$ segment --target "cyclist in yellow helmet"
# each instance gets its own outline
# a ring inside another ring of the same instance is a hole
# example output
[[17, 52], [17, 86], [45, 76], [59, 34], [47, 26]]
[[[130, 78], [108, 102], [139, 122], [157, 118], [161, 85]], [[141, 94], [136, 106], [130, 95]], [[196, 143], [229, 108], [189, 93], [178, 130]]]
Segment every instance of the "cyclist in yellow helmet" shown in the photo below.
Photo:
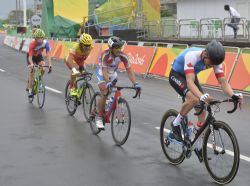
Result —
[[93, 40], [91, 36], [88, 34], [84, 33], [80, 36], [79, 41], [79, 42], [74, 45], [73, 48], [71, 48], [65, 60], [66, 64], [71, 71], [70, 84], [70, 95], [72, 96], [76, 96], [77, 94], [77, 92], [75, 90], [74, 83], [76, 79], [77, 75], [78, 75], [84, 71], [84, 63], [93, 48]]
[[33, 78], [32, 73], [34, 64], [39, 65], [45, 65], [45, 63], [42, 54], [44, 49], [46, 50], [47, 58], [48, 56], [49, 69], [49, 73], [50, 73], [52, 69], [51, 62], [50, 48], [49, 44], [47, 40], [45, 40], [45, 34], [43, 30], [41, 29], [36, 29], [34, 33], [33, 34], [33, 38], [34, 38], [29, 45], [29, 50], [27, 54], [27, 64], [29, 69], [28, 78], [28, 87], [27, 85], [28, 96], [30, 97], [34, 96], [32, 94], [32, 84]]

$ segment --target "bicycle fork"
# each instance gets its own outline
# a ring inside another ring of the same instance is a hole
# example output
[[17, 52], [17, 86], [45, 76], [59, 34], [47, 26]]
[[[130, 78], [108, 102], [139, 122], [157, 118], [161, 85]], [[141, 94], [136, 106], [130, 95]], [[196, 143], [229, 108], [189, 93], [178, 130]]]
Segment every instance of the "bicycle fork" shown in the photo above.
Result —
[[219, 138], [220, 142], [222, 147], [217, 147], [216, 142], [214, 130], [214, 126], [212, 124], [208, 125], [210, 126], [210, 128], [212, 136], [212, 143], [213, 141], [212, 146], [214, 153], [214, 154], [218, 155], [219, 154], [223, 154], [225, 153], [225, 149], [224, 144], [219, 130], [218, 128]]

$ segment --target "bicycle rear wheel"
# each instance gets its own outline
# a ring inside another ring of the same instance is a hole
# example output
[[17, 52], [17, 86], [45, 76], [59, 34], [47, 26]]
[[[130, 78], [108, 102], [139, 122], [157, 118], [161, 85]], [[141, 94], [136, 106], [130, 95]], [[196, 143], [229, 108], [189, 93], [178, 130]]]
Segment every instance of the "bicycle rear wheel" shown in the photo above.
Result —
[[[220, 121], [215, 121], [213, 124], [213, 131], [212, 133], [210, 127], [205, 134], [204, 139], [203, 150], [204, 162], [207, 169], [210, 175], [217, 183], [222, 184], [226, 184], [232, 181], [237, 173], [239, 165], [240, 159], [240, 152], [236, 136], [230, 126], [224, 122]], [[215, 139], [215, 147], [213, 144], [213, 134]]]
[[94, 94], [95, 93], [93, 88], [91, 84], [87, 83], [85, 89], [84, 94], [83, 92], [82, 99], [83, 111], [86, 121], [90, 120], [89, 119], [89, 115], [90, 103], [92, 98]]
[[42, 80], [38, 81], [37, 90], [37, 101], [39, 108], [42, 108], [44, 106], [45, 100], [45, 91], [46, 93], [45, 89], [45, 85], [43, 80], [41, 79]]
[[96, 135], [102, 131], [98, 128], [97, 129], [96, 122], [96, 116], [100, 115], [99, 114], [99, 108], [98, 110], [99, 100], [101, 97], [101, 96], [100, 92], [96, 92], [92, 98], [90, 103], [89, 116], [89, 121], [88, 119], [90, 126], [90, 127], [93, 133], [94, 134]]
[[28, 97], [29, 104], [30, 103], [32, 103], [34, 99], [34, 95], [30, 96], [32, 97]]
[[68, 81], [66, 85], [65, 92], [65, 101], [67, 110], [69, 114], [69, 115], [73, 116], [75, 113], [77, 109], [78, 104], [77, 103], [77, 97], [74, 97], [70, 96], [70, 81]]
[[121, 146], [122, 145], [127, 141], [130, 131], [131, 125], [131, 115], [130, 108], [128, 103], [125, 99], [121, 98], [118, 100], [118, 104], [114, 111], [113, 110], [111, 121], [111, 130], [113, 139], [116, 144], [117, 145]]
[[185, 155], [183, 150], [182, 143], [175, 140], [172, 135], [171, 124], [176, 117], [177, 117], [178, 113], [176, 110], [170, 109], [164, 115], [161, 122], [160, 131], [160, 136], [161, 146], [164, 153], [167, 159], [169, 160], [171, 164], [177, 165], [183, 162], [185, 158]]

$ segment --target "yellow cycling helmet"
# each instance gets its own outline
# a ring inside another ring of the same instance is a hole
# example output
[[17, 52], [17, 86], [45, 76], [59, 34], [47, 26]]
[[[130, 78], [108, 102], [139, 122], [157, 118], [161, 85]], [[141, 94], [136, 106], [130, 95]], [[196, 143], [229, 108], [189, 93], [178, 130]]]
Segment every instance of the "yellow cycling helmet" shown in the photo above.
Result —
[[87, 45], [92, 45], [93, 40], [91, 36], [89, 34], [83, 33], [80, 37], [79, 42], [80, 44]]
[[36, 29], [33, 35], [34, 38], [45, 38], [45, 34], [43, 30], [41, 29]]

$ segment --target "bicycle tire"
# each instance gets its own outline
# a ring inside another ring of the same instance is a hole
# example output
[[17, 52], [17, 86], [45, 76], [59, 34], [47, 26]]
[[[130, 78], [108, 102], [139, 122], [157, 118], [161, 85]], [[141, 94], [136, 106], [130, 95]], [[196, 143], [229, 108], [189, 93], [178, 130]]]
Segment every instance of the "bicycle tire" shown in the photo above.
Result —
[[[41, 79], [40, 81], [36, 81], [38, 82], [37, 87], [37, 101], [39, 108], [42, 108], [44, 105], [45, 101], [45, 97], [46, 93], [44, 81]], [[40, 88], [41, 85], [41, 90]]]
[[[214, 129], [213, 133], [215, 137], [215, 143], [217, 141], [216, 140], [221, 139], [226, 150], [224, 154], [221, 153], [217, 154], [215, 152], [212, 148], [211, 153], [207, 152], [210, 151], [212, 145], [209, 144], [209, 138], [211, 133], [211, 129], [209, 128], [206, 132], [204, 138], [203, 148], [204, 162], [207, 170], [210, 175], [213, 179], [213, 180], [219, 184], [225, 184], [229, 183], [233, 180], [237, 173], [239, 167], [240, 157], [240, 152], [239, 147], [236, 136], [235, 135], [233, 131], [229, 125], [222, 121], [216, 121], [213, 123]], [[222, 171], [224, 175], [220, 176], [216, 175], [220, 171], [212, 168], [213, 163], [220, 163], [222, 162], [224, 158], [228, 158], [231, 160], [226, 160], [226, 163], [232, 163], [232, 166], [229, 171], [227, 175], [225, 175], [226, 169], [225, 165], [223, 165], [223, 168], [219, 166], [220, 169], [223, 169]], [[225, 137], [226, 136], [222, 134], [225, 132], [228, 136], [231, 141], [232, 145], [232, 149], [228, 150], [229, 148], [229, 144], [224, 142], [226, 141], [221, 138]], [[216, 149], [221, 149], [220, 144], [216, 144]], [[233, 157], [232, 159], [228, 153], [235, 155]], [[233, 153], [230, 153], [230, 151], [233, 151]], [[217, 138], [217, 133], [219, 134]], [[225, 144], [228, 145], [225, 147]], [[221, 157], [224, 156], [225, 154], [225, 157]], [[219, 157], [219, 162], [218, 160]]]
[[83, 94], [82, 97], [82, 103], [84, 116], [87, 122], [89, 119], [89, 112], [91, 100], [93, 96], [95, 93], [93, 86], [91, 84], [87, 83]]
[[[172, 149], [169, 145], [173, 146], [174, 147], [175, 143], [173, 141], [173, 143], [168, 140], [166, 142], [166, 136], [171, 130], [171, 124], [173, 120], [177, 117], [178, 113], [176, 110], [171, 109], [167, 111], [166, 111], [161, 121], [160, 130], [160, 140], [162, 149], [166, 157], [169, 161], [171, 164], [176, 165], [180, 164], [184, 161], [185, 157], [184, 151], [183, 150], [182, 145], [178, 144], [176, 144], [176, 147], [180, 147], [179, 153], [180, 154], [174, 157], [171, 155], [170, 150], [172, 150]], [[168, 123], [167, 124], [168, 119], [171, 121]], [[177, 150], [174, 149], [173, 150], [173, 152]], [[170, 119], [169, 118], [171, 117], [174, 117]], [[168, 124], [168, 126], [166, 125]]]
[[34, 97], [36, 90], [35, 90], [37, 86], [36, 87], [36, 83], [35, 78], [32, 83], [32, 92], [34, 94], [30, 97], [28, 97], [29, 104], [30, 103], [32, 103], [34, 99]]
[[29, 104], [30, 103], [32, 103], [34, 99], [34, 95], [30, 96], [32, 97], [28, 97]]
[[[70, 96], [70, 81], [68, 81], [65, 88], [65, 102], [67, 110], [69, 114], [69, 115], [73, 116], [75, 113], [77, 109], [77, 101], [76, 99], [78, 98]], [[71, 107], [72, 105], [72, 109]]]
[[96, 92], [92, 98], [90, 103], [89, 116], [89, 121], [88, 119], [92, 133], [95, 135], [99, 134], [101, 131], [101, 130], [97, 128], [95, 119], [98, 114], [99, 111], [98, 106], [98, 101], [100, 98], [99, 99], [96, 97], [101, 97], [101, 93], [100, 92]]
[[[130, 108], [128, 103], [125, 99], [121, 98], [118, 101], [118, 107], [116, 107], [112, 113], [111, 122], [111, 131], [113, 139], [116, 145], [120, 146], [124, 144], [127, 140], [129, 136], [131, 125], [131, 113]], [[126, 122], [125, 112], [123, 112], [123, 110], [126, 106], [128, 116], [127, 117], [127, 127], [123, 124], [125, 124], [124, 119]], [[120, 140], [118, 135], [122, 133], [120, 133], [124, 128], [125, 130], [125, 135], [120, 137], [122, 138]], [[121, 119], [119, 118], [115, 118], [117, 115], [122, 117]], [[117, 134], [116, 132], [116, 128], [118, 132]], [[124, 105], [124, 106], [122, 105], [123, 103]], [[119, 110], [120, 109], [122, 110]]]

